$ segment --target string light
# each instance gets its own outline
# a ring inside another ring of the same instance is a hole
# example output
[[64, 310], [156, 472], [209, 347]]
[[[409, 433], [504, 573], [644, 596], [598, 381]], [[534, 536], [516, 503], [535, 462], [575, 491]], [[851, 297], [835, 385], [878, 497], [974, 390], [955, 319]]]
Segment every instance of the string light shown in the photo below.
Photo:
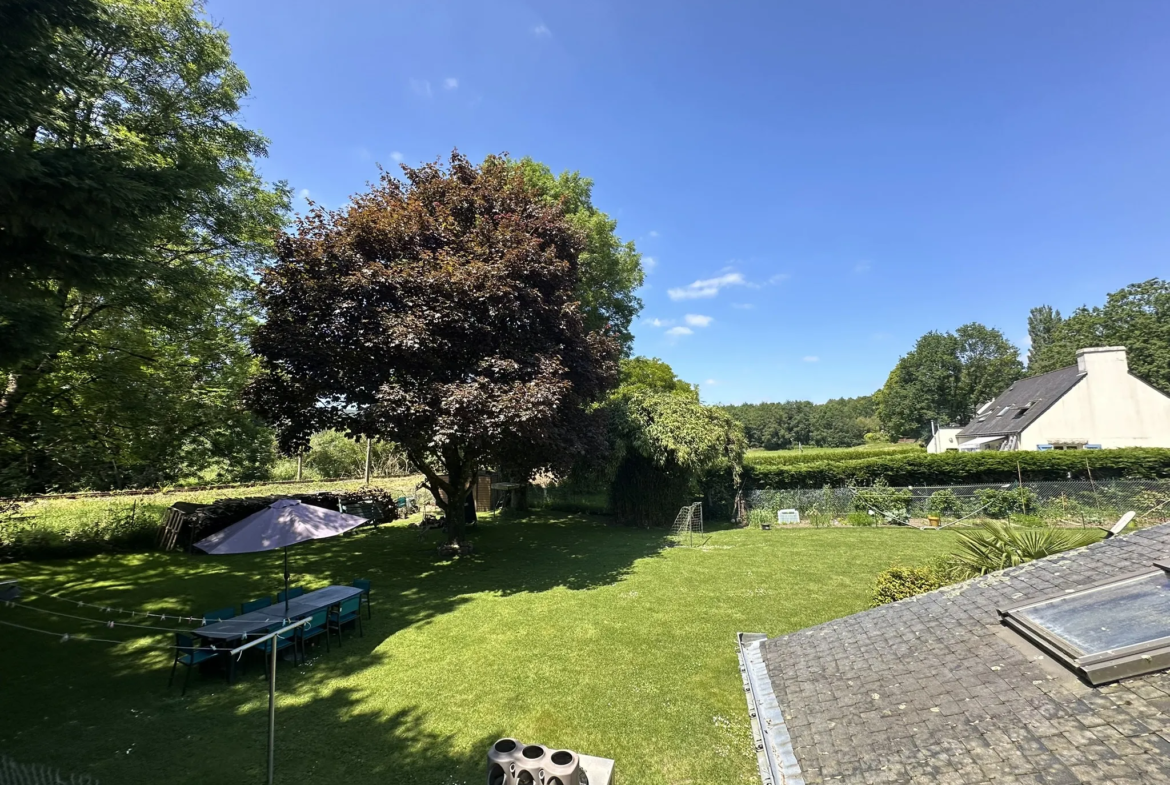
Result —
[[[176, 614], [155, 613], [144, 611], [134, 611], [75, 600], [55, 594], [39, 591], [21, 583], [21, 590], [37, 595], [69, 603], [75, 603], [77, 607], [88, 607], [97, 609], [107, 613], [116, 613], [130, 616], [134, 618], [141, 616], [149, 618], [158, 618], [161, 622], [169, 618], [180, 623], [188, 622], [202, 626], [223, 620], [217, 619], [211, 619], [201, 616], [187, 616]], [[276, 623], [286, 621], [283, 617], [255, 619], [255, 621]]]
[[103, 625], [111, 629], [118, 627], [124, 627], [137, 629], [150, 630], [158, 634], [164, 634], [173, 632], [182, 633], [191, 633], [195, 628], [168, 628], [110, 620], [93, 619], [88, 617], [80, 616], [45, 608], [41, 608], [24, 603], [17, 603], [7, 602], [6, 607], [18, 607], [24, 610], [71, 619], [87, 623]]
[[[0, 625], [58, 638], [61, 643], [65, 643], [73, 641], [98, 642], [118, 645], [137, 642], [133, 640], [117, 640], [101, 638], [80, 634], [61, 633], [56, 631], [52, 631], [0, 620]], [[166, 649], [171, 650], [178, 648], [188, 652], [189, 648], [169, 645], [145, 643], [141, 644], [151, 648]], [[213, 645], [211, 650], [218, 650]]]

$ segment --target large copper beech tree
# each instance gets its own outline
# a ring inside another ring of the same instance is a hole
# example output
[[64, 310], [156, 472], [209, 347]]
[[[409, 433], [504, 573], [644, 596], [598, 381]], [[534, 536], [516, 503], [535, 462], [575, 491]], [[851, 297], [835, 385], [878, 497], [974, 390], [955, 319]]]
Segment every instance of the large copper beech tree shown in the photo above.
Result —
[[252, 341], [263, 370], [248, 392], [253, 407], [277, 427], [286, 450], [302, 447], [312, 432], [328, 428], [395, 441], [404, 447], [447, 514], [449, 540], [457, 544], [464, 537], [462, 506], [478, 469], [501, 465], [561, 470], [602, 438], [586, 410], [616, 383], [618, 343], [612, 330], [587, 331], [575, 291], [583, 237], [567, 222], [559, 205], [542, 199], [503, 157], [490, 157], [478, 167], [456, 152], [446, 166], [403, 167], [405, 183], [386, 174], [377, 185], [335, 213], [316, 209], [277, 244], [277, 263], [263, 272], [259, 295], [267, 317]]

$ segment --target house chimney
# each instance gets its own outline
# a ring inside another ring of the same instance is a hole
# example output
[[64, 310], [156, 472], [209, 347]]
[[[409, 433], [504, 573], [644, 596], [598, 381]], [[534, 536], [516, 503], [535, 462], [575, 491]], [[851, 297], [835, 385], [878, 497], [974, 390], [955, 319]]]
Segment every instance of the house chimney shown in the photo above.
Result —
[[1128, 373], [1127, 353], [1125, 347], [1119, 346], [1093, 347], [1079, 349], [1076, 353], [1078, 370], [1080, 373], [1095, 374], [1124, 374]]

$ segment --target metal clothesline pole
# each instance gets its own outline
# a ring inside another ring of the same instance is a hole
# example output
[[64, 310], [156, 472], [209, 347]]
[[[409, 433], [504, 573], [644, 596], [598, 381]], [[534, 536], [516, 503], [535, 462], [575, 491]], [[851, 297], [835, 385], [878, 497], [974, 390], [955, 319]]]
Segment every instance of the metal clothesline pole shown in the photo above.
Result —
[[[268, 773], [267, 778], [268, 785], [273, 785], [274, 777], [275, 702], [275, 680], [278, 645], [274, 642], [271, 647], [271, 655], [269, 681]], [[228, 656], [238, 656], [246, 650], [285, 633], [310, 624], [312, 620], [306, 619], [289, 624], [282, 628], [252, 640], [230, 651]]]

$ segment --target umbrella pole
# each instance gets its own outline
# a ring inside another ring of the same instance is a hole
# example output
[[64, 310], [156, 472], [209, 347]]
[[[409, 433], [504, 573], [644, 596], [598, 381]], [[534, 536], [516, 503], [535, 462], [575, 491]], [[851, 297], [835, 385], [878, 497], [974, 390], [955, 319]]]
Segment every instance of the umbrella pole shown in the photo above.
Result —
[[283, 549], [284, 555], [284, 585], [285, 589], [284, 593], [285, 603], [285, 618], [287, 622], [289, 610], [289, 577], [290, 579], [288, 564], [288, 550], [286, 545]]

